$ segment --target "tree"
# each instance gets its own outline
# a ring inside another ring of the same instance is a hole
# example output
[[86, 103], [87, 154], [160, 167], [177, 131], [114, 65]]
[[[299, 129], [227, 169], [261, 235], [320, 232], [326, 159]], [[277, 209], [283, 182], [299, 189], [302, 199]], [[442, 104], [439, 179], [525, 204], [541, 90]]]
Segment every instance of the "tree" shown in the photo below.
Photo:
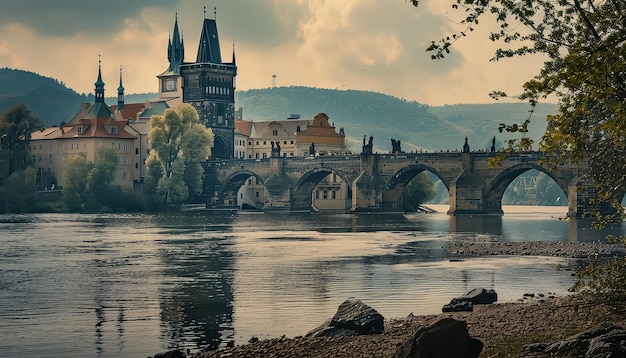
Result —
[[436, 193], [435, 190], [435, 186], [432, 180], [428, 176], [427, 172], [424, 171], [413, 178], [408, 184], [405, 189], [403, 197], [403, 210], [406, 212], [416, 212], [420, 204], [428, 201], [434, 198]]
[[[590, 174], [597, 185], [600, 198], [603, 202], [611, 201], [615, 209], [620, 213], [622, 206], [618, 204], [626, 191], [626, 24], [626, 0], [580, 0], [566, 1], [540, 0], [536, 1], [518, 0], [453, 0], [452, 5], [453, 11], [463, 11], [465, 29], [431, 44], [427, 51], [433, 52], [432, 59], [444, 58], [448, 54], [453, 43], [471, 32], [482, 17], [492, 15], [500, 26], [498, 30], [490, 34], [490, 39], [503, 45], [496, 51], [492, 60], [531, 54], [543, 54], [547, 60], [538, 74], [526, 82], [517, 98], [527, 100], [533, 106], [540, 100], [554, 95], [559, 101], [559, 113], [547, 117], [548, 125], [540, 144], [540, 149], [553, 154], [552, 164], [565, 160], [572, 162], [588, 161], [591, 169]], [[532, 142], [528, 137], [509, 142], [508, 151], [529, 149]], [[525, 133], [529, 120], [519, 124], [501, 124], [500, 130]], [[497, 99], [508, 94], [495, 90], [491, 95]], [[418, 6], [419, 0], [410, 0], [413, 5]]]
[[85, 211], [89, 205], [93, 204], [90, 199], [89, 180], [90, 173], [94, 166], [93, 163], [87, 160], [85, 155], [81, 154], [74, 157], [69, 161], [65, 171], [65, 183], [63, 189], [63, 199], [70, 211]]
[[191, 105], [184, 103], [175, 108], [166, 110], [163, 116], [153, 116], [150, 121], [151, 129], [148, 135], [148, 141], [152, 149], [147, 164], [146, 193], [156, 199], [157, 196], [161, 197], [163, 206], [170, 202], [182, 202], [202, 189], [202, 169], [199, 162], [209, 159], [213, 142], [213, 134], [211, 130], [200, 123], [197, 111]]
[[[433, 52], [432, 58], [444, 58], [453, 42], [471, 32], [483, 16], [493, 14], [501, 29], [490, 34], [490, 40], [502, 42], [503, 47], [497, 50], [493, 60], [516, 56], [539, 53], [547, 58], [540, 72], [525, 83], [518, 98], [527, 100], [533, 106], [541, 99], [553, 94], [559, 101], [558, 113], [547, 117], [548, 125], [540, 144], [542, 149], [553, 155], [552, 165], [562, 161], [579, 162], [588, 160], [591, 180], [595, 183], [600, 202], [609, 202], [616, 213], [603, 216], [601, 209], [595, 212], [598, 226], [624, 215], [621, 203], [626, 187], [626, 0], [536, 0], [454, 0], [451, 8], [465, 11], [465, 30], [432, 44], [427, 50]], [[623, 298], [626, 291], [626, 262], [624, 257], [616, 257], [603, 264], [594, 263], [579, 275], [580, 281], [577, 288], [605, 298], [615, 294]], [[501, 130], [526, 132], [528, 120], [520, 125], [500, 125]], [[517, 144], [509, 142], [509, 151], [529, 148], [531, 141], [524, 139]], [[504, 92], [496, 91], [491, 94], [496, 98], [507, 96]], [[410, 0], [414, 6], [419, 6], [419, 0]]]
[[20, 103], [6, 110], [0, 117], [0, 148], [4, 149], [9, 151], [9, 174], [18, 171], [23, 171], [30, 161], [29, 146], [32, 132], [43, 128], [43, 124], [37, 118], [33, 116], [24, 104]]

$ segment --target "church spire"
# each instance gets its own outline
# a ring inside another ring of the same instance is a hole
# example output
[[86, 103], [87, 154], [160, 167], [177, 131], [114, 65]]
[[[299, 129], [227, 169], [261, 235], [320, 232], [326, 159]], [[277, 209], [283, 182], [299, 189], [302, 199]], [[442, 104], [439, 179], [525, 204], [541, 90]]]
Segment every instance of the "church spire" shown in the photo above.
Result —
[[101, 59], [99, 54], [99, 60], [98, 77], [96, 82], [95, 83], [95, 102], [104, 102], [104, 87], [105, 83], [102, 81], [101, 68]]
[[183, 64], [184, 58], [184, 43], [180, 34], [178, 24], [178, 15], [176, 11], [175, 18], [175, 22], [173, 31], [168, 41], [168, 60], [170, 64], [168, 70], [168, 71], [173, 73], [178, 74], [180, 65]]
[[235, 66], [236, 66], [235, 49], [235, 44], [233, 41], [233, 45], [232, 60], [232, 65]]
[[124, 105], [124, 88], [122, 82], [122, 65], [120, 65], [120, 77], [118, 91], [118, 101], [117, 110], [119, 111]]

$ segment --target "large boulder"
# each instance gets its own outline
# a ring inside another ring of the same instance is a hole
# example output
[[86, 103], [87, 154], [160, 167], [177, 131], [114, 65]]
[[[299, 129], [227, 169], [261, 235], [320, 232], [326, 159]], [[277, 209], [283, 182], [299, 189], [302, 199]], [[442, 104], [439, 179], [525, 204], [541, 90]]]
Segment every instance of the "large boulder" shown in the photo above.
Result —
[[333, 317], [322, 325], [308, 333], [306, 337], [333, 336], [348, 336], [372, 334], [378, 334], [384, 332], [384, 317], [373, 308], [354, 298], [349, 298], [341, 304]]
[[428, 326], [421, 328], [407, 341], [398, 348], [394, 355], [394, 358], [426, 358], [430, 357], [445, 358], [478, 358], [483, 348], [483, 343], [479, 340], [469, 336], [466, 322], [453, 319], [454, 318], [444, 318]]
[[452, 299], [449, 304], [443, 306], [442, 311], [445, 312], [473, 311], [473, 305], [484, 304], [491, 304], [497, 301], [497, 293], [492, 289], [488, 290], [484, 288], [477, 288], [468, 292], [461, 296]]

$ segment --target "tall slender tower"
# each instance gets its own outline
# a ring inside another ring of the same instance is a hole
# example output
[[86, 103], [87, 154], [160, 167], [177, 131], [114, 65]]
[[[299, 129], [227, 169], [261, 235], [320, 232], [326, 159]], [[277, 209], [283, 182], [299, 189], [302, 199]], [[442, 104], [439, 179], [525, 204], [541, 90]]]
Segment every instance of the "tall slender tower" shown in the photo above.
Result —
[[180, 66], [180, 74], [183, 80], [183, 102], [192, 104], [199, 113], [200, 121], [212, 130], [214, 135], [214, 146], [212, 150], [212, 159], [229, 159], [234, 157], [234, 130], [235, 126], [234, 113], [234, 94], [236, 86], [235, 78], [237, 74], [237, 70], [234, 47], [233, 46], [232, 62], [222, 62], [216, 19], [206, 19], [206, 10], [197, 52], [196, 63], [185, 63]]
[[177, 16], [176, 13], [174, 28], [173, 32], [168, 42], [167, 59], [168, 57], [169, 66], [164, 72], [157, 76], [159, 80], [159, 98], [162, 99], [167, 100], [170, 105], [175, 106], [179, 104], [182, 100], [182, 78], [180, 72], [180, 67], [184, 62], [184, 42], [179, 32]]

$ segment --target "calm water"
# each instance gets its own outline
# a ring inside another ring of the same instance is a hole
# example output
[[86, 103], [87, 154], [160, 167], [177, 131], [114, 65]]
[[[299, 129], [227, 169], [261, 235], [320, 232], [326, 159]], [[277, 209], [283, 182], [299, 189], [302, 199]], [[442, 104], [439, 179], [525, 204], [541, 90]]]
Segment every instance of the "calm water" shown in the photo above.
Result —
[[475, 287], [495, 288], [501, 301], [517, 301], [525, 292], [566, 294], [574, 279], [570, 272], [556, 268], [572, 263], [565, 259], [538, 257], [499, 257], [470, 259], [460, 262], [450, 262], [443, 247], [450, 241], [479, 240], [530, 241], [538, 240], [585, 241], [600, 239], [604, 236], [574, 222], [558, 221], [567, 208], [535, 207], [505, 208], [505, 217], [450, 217], [444, 214], [385, 215], [358, 215], [207, 213], [160, 215], [89, 215], [65, 214], [0, 215], [0, 356], [93, 357], [143, 357], [172, 348], [197, 349], [234, 340], [239, 345], [254, 336], [261, 338], [302, 335], [332, 316], [342, 301], [353, 295], [372, 306], [387, 318], [436, 313], [453, 297]]

